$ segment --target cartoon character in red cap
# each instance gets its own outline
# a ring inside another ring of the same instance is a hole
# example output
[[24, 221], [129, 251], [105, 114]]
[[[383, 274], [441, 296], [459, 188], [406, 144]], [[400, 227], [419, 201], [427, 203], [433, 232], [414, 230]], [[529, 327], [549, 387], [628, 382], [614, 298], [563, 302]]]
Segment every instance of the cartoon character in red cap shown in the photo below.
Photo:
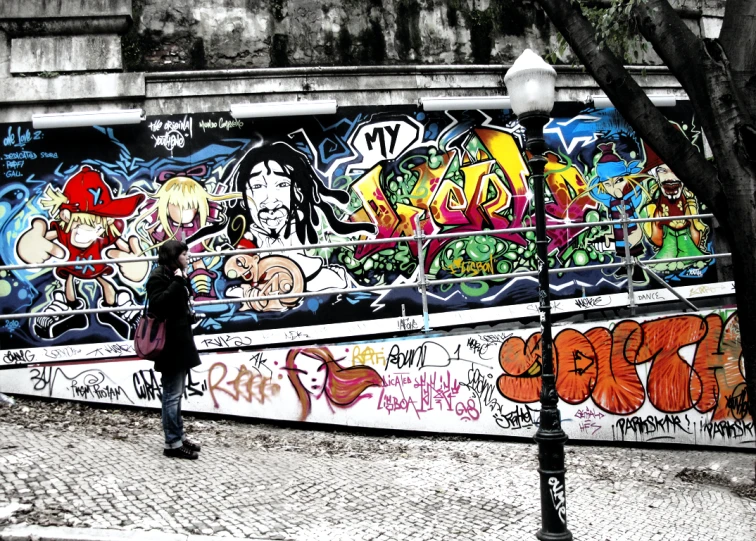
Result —
[[[53, 257], [80, 264], [55, 268], [55, 276], [64, 282], [64, 291], [56, 290], [44, 311], [58, 314], [33, 319], [33, 331], [42, 339], [53, 339], [70, 330], [88, 328], [88, 320], [86, 314], [70, 314], [72, 310], [85, 309], [85, 302], [77, 296], [76, 286], [79, 281], [97, 281], [102, 291], [99, 307], [124, 307], [136, 306], [128, 289], [118, 289], [109, 277], [115, 272], [114, 265], [90, 262], [106, 258], [104, 252], [110, 248], [112, 257], [124, 258], [140, 252], [138, 241], [134, 236], [127, 243], [121, 239], [124, 228], [123, 218], [131, 216], [146, 196], [138, 194], [114, 198], [111, 189], [104, 181], [102, 174], [89, 166], [83, 166], [65, 183], [62, 192], [49, 185], [40, 203], [48, 212], [52, 219], [34, 218], [29, 229], [20, 237], [16, 247], [19, 258], [26, 263], [43, 263]], [[97, 314], [98, 321], [111, 327], [122, 337], [131, 339], [140, 311], [119, 311]], [[119, 263], [121, 274], [125, 279], [136, 282], [143, 280], [149, 270], [149, 262]]]

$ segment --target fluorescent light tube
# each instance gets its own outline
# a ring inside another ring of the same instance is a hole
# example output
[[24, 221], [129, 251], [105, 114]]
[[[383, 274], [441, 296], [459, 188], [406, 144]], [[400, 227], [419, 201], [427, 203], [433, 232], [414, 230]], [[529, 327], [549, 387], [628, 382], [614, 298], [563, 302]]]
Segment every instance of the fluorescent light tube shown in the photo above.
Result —
[[232, 104], [230, 107], [230, 113], [233, 118], [255, 118], [289, 116], [316, 115], [320, 115], [335, 114], [338, 106], [336, 100], [319, 100], [313, 101], [272, 102], [241, 104]]
[[31, 117], [34, 129], [42, 129], [76, 127], [101, 126], [128, 124], [137, 124], [145, 120], [145, 115], [142, 109], [127, 110], [93, 111], [69, 113], [41, 114], [35, 114]]
[[468, 110], [483, 110], [510, 109], [511, 101], [508, 96], [479, 96], [477, 97], [450, 97], [428, 98], [420, 98], [419, 102], [424, 111]]
[[[655, 106], [660, 107], [674, 107], [676, 104], [676, 97], [672, 95], [648, 95], [648, 97]], [[608, 97], [604, 96], [592, 96], [591, 98], [596, 109], [614, 107]]]

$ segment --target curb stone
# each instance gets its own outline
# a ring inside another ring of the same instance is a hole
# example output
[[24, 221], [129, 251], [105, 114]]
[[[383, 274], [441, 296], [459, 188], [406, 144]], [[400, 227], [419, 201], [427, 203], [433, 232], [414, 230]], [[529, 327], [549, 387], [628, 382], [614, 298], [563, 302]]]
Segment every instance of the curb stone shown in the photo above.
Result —
[[25, 525], [12, 525], [0, 529], [0, 541], [209, 541], [214, 540], [235, 541], [256, 541], [268, 541], [270, 538], [256, 538], [222, 537], [186, 534], [166, 533], [155, 531], [96, 529], [92, 528], [48, 527]]

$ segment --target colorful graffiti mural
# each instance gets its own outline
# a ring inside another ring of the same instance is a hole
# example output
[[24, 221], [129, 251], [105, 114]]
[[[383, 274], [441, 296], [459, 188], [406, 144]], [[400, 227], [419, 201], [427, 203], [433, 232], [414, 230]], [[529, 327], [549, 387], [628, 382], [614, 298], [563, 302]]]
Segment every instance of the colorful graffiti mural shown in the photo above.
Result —
[[[260, 418], [424, 431], [532, 437], [538, 426], [540, 379], [539, 332], [525, 330], [396, 339], [324, 346], [202, 353], [202, 365], [192, 370], [187, 380], [185, 410]], [[555, 352], [557, 384], [564, 429], [571, 438], [584, 440], [651, 441], [746, 448], [756, 440], [754, 424], [749, 415], [737, 311], [722, 311], [632, 319], [555, 328]], [[159, 408], [161, 387], [149, 361], [126, 360], [75, 365], [51, 365], [30, 350], [1, 360], [6, 367], [29, 362], [39, 364], [3, 370], [0, 380], [0, 392]]]
[[[130, 340], [139, 313], [127, 309], [143, 302], [148, 263], [118, 260], [153, 254], [167, 238], [186, 240], [192, 256], [190, 275], [195, 301], [231, 298], [238, 302], [206, 305], [198, 335], [300, 327], [326, 322], [333, 323], [421, 314], [420, 293], [411, 289], [370, 293], [349, 290], [361, 286], [401, 285], [416, 280], [420, 267], [432, 278], [481, 277], [480, 281], [432, 286], [428, 292], [429, 311], [439, 313], [533, 301], [538, 286], [532, 277], [483, 280], [486, 276], [536, 270], [534, 233], [502, 230], [532, 226], [534, 212], [523, 146], [523, 131], [508, 112], [427, 113], [411, 108], [388, 110], [345, 110], [337, 116], [246, 122], [214, 114], [151, 118], [141, 126], [35, 131], [24, 125], [4, 125], [0, 194], [0, 263], [5, 265], [73, 262], [74, 266], [0, 271], [0, 313], [44, 312], [49, 315], [29, 320], [7, 320], [0, 329], [2, 350]], [[620, 293], [631, 279], [638, 290], [657, 287], [639, 266], [630, 278], [623, 269], [592, 269], [595, 264], [621, 261], [626, 248], [674, 285], [689, 286], [714, 282], [711, 259], [664, 261], [671, 257], [704, 257], [712, 251], [711, 228], [704, 220], [685, 218], [703, 209], [694, 196], [613, 110], [558, 110], [545, 130], [549, 148], [547, 170], [547, 214], [549, 225], [583, 224], [577, 228], [549, 230], [549, 253], [553, 267], [581, 267], [585, 272], [553, 276], [554, 298]], [[668, 110], [669, 118], [696, 144], [700, 137], [690, 111], [681, 106]], [[460, 232], [462, 237], [430, 240], [421, 263], [413, 236], [416, 219], [425, 234]], [[626, 239], [622, 228], [596, 224], [621, 217], [669, 217], [663, 221], [629, 227]], [[378, 243], [311, 249], [312, 244], [365, 239], [386, 240]], [[249, 248], [270, 248], [272, 253], [226, 256], [217, 252]], [[79, 308], [114, 307], [114, 312], [85, 315], [70, 313]], [[114, 263], [88, 263], [106, 257]], [[268, 295], [283, 296], [273, 301], [259, 298]]]

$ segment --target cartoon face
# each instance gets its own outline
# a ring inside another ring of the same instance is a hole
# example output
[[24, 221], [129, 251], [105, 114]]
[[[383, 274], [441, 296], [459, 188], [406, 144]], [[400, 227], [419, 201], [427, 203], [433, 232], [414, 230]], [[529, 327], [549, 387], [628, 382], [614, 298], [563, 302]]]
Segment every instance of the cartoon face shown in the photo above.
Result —
[[659, 182], [660, 187], [668, 199], [675, 201], [681, 197], [683, 189], [683, 185], [675, 173], [666, 165], [662, 164], [656, 168], [655, 175]]
[[237, 255], [230, 257], [224, 267], [224, 271], [227, 277], [231, 279], [235, 279], [239, 278], [246, 282], [256, 283], [258, 276], [258, 265], [260, 258], [256, 253], [251, 255]]
[[326, 366], [321, 360], [313, 358], [309, 356], [300, 354], [296, 358], [294, 364], [294, 369], [298, 371], [299, 380], [307, 391], [311, 394], [316, 396], [320, 396], [324, 390], [327, 375], [326, 370]]
[[625, 192], [625, 188], [628, 186], [628, 182], [625, 177], [619, 176], [621, 177], [614, 177], [610, 178], [603, 182], [603, 185], [607, 193], [614, 197], [619, 199], [622, 198]]
[[71, 244], [76, 247], [82, 249], [88, 248], [90, 246], [99, 238], [103, 236], [104, 230], [103, 226], [99, 225], [92, 226], [82, 223], [76, 222], [71, 225]]
[[260, 162], [252, 168], [245, 189], [245, 195], [254, 223], [260, 228], [268, 232], [273, 236], [278, 236], [290, 219], [291, 199], [291, 180], [281, 165], [274, 161]]
[[188, 225], [192, 223], [197, 215], [197, 209], [183, 209], [171, 203], [169, 203], [167, 207], [171, 225], [177, 228], [182, 225]]

